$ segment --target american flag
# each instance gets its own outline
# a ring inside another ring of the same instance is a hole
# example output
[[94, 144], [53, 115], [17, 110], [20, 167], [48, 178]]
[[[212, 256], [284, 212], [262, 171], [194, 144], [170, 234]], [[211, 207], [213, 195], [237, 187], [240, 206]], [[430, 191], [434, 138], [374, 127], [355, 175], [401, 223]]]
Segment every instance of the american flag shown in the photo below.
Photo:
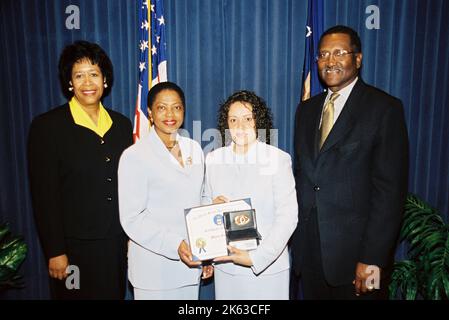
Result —
[[303, 86], [301, 100], [304, 101], [317, 94], [323, 92], [323, 88], [319, 80], [315, 58], [318, 52], [318, 48], [319, 38], [323, 32], [324, 17], [323, 0], [308, 0], [308, 10], [306, 31], [305, 55], [303, 73]]
[[147, 109], [147, 95], [149, 88], [160, 82], [167, 81], [167, 66], [166, 51], [165, 28], [165, 20], [163, 12], [163, 0], [139, 0], [138, 6], [139, 14], [139, 25], [140, 29], [139, 46], [140, 53], [139, 64], [139, 73], [138, 94], [136, 102], [134, 125], [134, 141], [138, 140], [149, 131], [149, 123]]

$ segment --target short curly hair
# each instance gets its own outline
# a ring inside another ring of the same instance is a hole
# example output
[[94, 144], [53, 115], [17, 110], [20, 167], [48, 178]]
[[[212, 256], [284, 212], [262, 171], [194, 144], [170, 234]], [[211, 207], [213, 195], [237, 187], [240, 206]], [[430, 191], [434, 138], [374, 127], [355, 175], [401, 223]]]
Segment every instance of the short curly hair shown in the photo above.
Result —
[[255, 128], [257, 137], [259, 138], [259, 134], [258, 130], [264, 129], [266, 133], [265, 142], [270, 145], [270, 130], [273, 129], [273, 123], [271, 110], [263, 99], [255, 94], [254, 92], [245, 90], [240, 90], [231, 95], [219, 108], [218, 119], [218, 126], [222, 139], [225, 144], [229, 144], [231, 140], [229, 136], [228, 116], [230, 107], [234, 102], [240, 102], [249, 103], [252, 107], [252, 113], [255, 120]]
[[104, 89], [102, 97], [103, 98], [110, 94], [114, 79], [113, 76], [113, 66], [110, 59], [106, 53], [98, 44], [85, 41], [75, 41], [74, 43], [67, 46], [63, 50], [60, 57], [58, 67], [59, 75], [59, 79], [62, 91], [65, 97], [69, 100], [73, 97], [74, 93], [69, 90], [73, 66], [74, 64], [83, 60], [88, 60], [93, 64], [98, 64], [98, 65], [107, 84], [107, 88]]

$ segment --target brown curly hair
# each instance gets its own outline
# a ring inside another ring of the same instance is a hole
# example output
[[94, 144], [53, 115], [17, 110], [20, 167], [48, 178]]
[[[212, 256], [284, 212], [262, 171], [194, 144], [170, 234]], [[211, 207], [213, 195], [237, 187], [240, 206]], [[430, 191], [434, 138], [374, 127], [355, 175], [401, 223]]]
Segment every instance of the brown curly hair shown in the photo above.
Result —
[[257, 137], [259, 138], [259, 134], [258, 130], [265, 129], [266, 133], [265, 142], [270, 145], [270, 130], [273, 129], [273, 123], [271, 111], [264, 100], [253, 92], [245, 90], [240, 90], [231, 95], [219, 108], [218, 117], [218, 128], [221, 134], [222, 140], [226, 142], [225, 145], [229, 144], [231, 140], [229, 134], [228, 117], [230, 106], [236, 102], [244, 102], [249, 103], [252, 107], [252, 113], [255, 120], [255, 128]]

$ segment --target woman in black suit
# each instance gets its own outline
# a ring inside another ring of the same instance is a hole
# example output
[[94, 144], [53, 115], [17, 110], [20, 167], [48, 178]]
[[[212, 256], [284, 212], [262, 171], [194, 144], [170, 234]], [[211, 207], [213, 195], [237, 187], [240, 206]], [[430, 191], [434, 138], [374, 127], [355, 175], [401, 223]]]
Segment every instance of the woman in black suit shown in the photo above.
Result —
[[113, 69], [111, 61], [103, 49], [96, 44], [83, 41], [78, 41], [64, 48], [59, 61], [59, 73], [60, 83], [64, 94], [69, 101], [65, 104], [36, 117], [31, 124], [28, 149], [30, 182], [36, 222], [42, 244], [48, 263], [52, 297], [56, 299], [123, 299], [125, 293], [126, 257], [126, 238], [119, 221], [117, 187], [117, 169], [120, 156], [124, 149], [132, 144], [132, 126], [129, 119], [118, 113], [103, 107], [101, 100], [110, 93], [113, 82]]

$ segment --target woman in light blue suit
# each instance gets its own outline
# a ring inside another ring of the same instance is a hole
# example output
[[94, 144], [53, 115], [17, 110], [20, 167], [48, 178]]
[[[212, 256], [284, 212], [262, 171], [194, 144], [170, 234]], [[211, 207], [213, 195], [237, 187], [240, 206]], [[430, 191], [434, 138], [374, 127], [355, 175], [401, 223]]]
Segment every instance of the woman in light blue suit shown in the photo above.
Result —
[[[198, 299], [198, 287], [201, 271], [200, 263], [192, 262], [189, 248], [184, 239], [187, 239], [184, 213], [184, 209], [200, 205], [204, 174], [204, 159], [202, 150], [197, 142], [179, 135], [178, 130], [183, 123], [185, 102], [184, 93], [175, 83], [164, 82], [158, 84], [151, 89], [148, 95], [149, 116], [153, 124], [149, 134], [124, 151], [120, 160], [118, 174], [120, 221], [130, 239], [128, 253], [128, 273], [129, 279], [134, 288], [135, 299], [143, 300], [164, 299]], [[179, 259], [182, 253], [183, 261]]]
[[206, 159], [206, 174], [205, 197], [209, 202], [219, 203], [225, 201], [247, 198], [251, 198], [252, 206], [255, 210], [258, 230], [263, 238], [256, 250], [246, 251], [228, 246], [230, 256], [215, 258], [215, 291], [216, 299], [261, 299], [272, 300], [289, 298], [289, 270], [290, 266], [287, 243], [297, 224], [297, 204], [295, 186], [290, 156], [279, 149], [261, 141], [265, 135], [268, 143], [272, 126], [271, 114], [264, 101], [253, 93], [248, 91], [239, 91], [230, 96], [219, 110], [219, 128], [224, 139], [229, 132], [232, 142], [228, 145], [209, 153]]

